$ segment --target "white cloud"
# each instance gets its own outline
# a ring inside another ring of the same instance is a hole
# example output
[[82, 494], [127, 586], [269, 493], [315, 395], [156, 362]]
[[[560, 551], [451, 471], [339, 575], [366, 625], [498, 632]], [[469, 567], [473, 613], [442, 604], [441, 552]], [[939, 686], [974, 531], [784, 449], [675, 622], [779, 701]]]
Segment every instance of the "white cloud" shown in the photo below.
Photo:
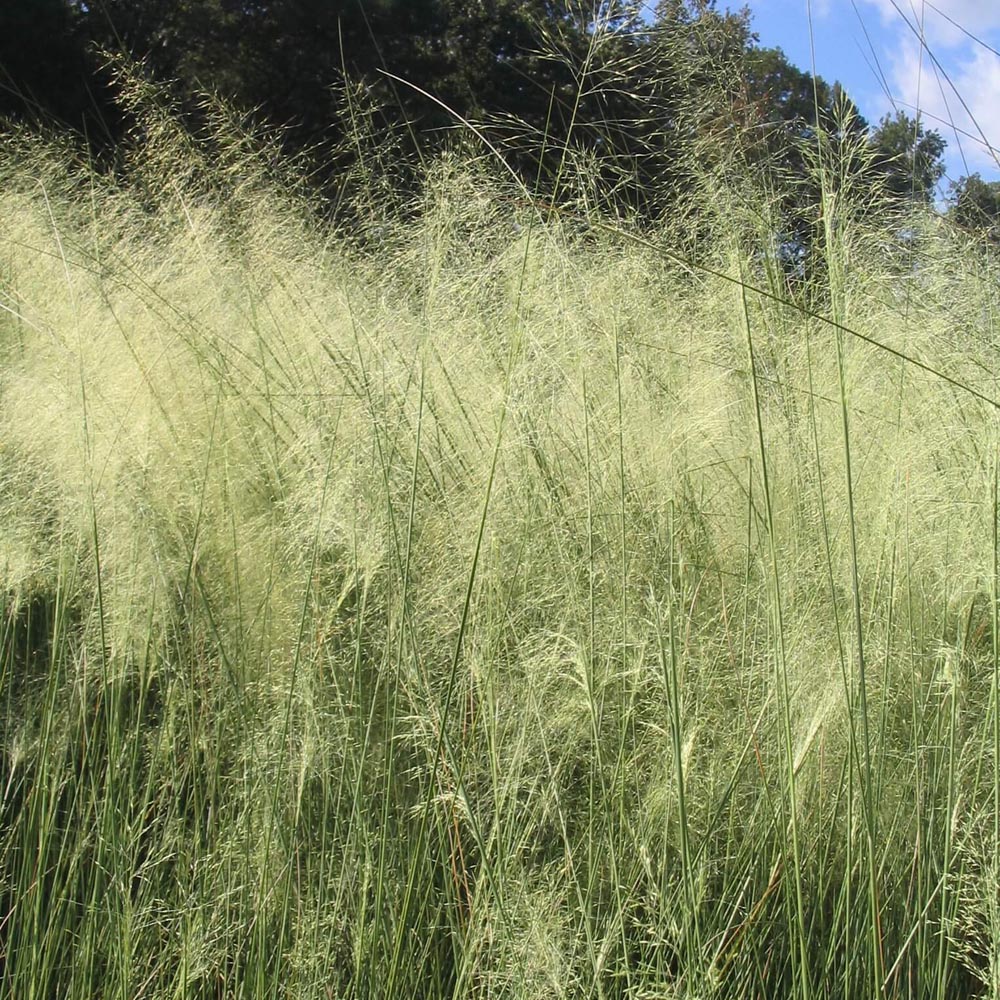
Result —
[[[974, 41], [939, 16], [930, 5], [919, 0], [896, 0], [899, 9], [907, 13], [911, 24], [917, 25], [923, 10], [926, 44], [934, 58], [921, 48], [918, 36], [907, 26], [891, 0], [865, 0], [880, 9], [887, 36], [888, 81], [896, 103], [910, 114], [919, 106], [928, 128], [935, 128], [949, 141], [948, 158], [950, 170], [962, 173], [972, 171], [995, 172], [998, 168], [996, 157], [982, 140], [1000, 151], [1000, 56]], [[983, 0], [932, 0], [935, 7], [995, 48], [1000, 47], [1000, 3]]]
[[870, 5], [879, 9], [884, 24], [890, 27], [897, 26], [902, 33], [915, 37], [906, 22], [918, 29], [922, 28], [928, 43], [954, 47], [969, 41], [965, 31], [979, 37], [1000, 30], [1000, 3], [990, 0], [911, 0], [864, 0]]

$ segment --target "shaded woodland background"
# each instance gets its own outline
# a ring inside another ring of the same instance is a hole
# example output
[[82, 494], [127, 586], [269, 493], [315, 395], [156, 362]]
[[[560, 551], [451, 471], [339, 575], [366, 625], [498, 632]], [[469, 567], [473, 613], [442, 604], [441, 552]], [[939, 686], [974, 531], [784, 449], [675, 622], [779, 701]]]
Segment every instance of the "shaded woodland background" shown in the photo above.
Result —
[[[84, 138], [89, 154], [109, 167], [135, 125], [117, 92], [108, 58], [123, 55], [139, 63], [146, 77], [168, 87], [197, 134], [207, 93], [242, 111], [254, 131], [271, 130], [282, 153], [298, 157], [328, 214], [350, 202], [360, 175], [401, 199], [416, 185], [424, 161], [450, 146], [470, 142], [469, 122], [493, 144], [528, 188], [548, 203], [597, 209], [643, 222], [660, 221], [684, 204], [694, 178], [708, 171], [740, 170], [773, 191], [779, 236], [795, 248], [807, 247], [819, 200], [802, 162], [817, 130], [857, 139], [844, 175], [878, 187], [881, 207], [931, 203], [943, 174], [943, 137], [901, 111], [872, 125], [842, 90], [792, 64], [780, 49], [761, 47], [753, 32], [750, 8], [721, 11], [713, 0], [660, 0], [651, 19], [637, 4], [567, 0], [96, 0], [17, 0], [0, 8], [0, 117], [66, 125]], [[1000, 185], [972, 176], [951, 186], [952, 213], [957, 222], [993, 236], [1000, 214]]]

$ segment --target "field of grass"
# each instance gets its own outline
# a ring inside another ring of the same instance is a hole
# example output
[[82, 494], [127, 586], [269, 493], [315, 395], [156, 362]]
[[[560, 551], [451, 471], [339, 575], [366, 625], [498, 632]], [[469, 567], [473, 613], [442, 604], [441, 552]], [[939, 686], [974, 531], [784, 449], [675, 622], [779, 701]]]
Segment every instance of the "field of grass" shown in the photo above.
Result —
[[660, 238], [538, 215], [485, 170], [443, 160], [404, 220], [376, 218], [363, 236], [324, 229], [245, 160], [222, 161], [218, 187], [165, 125], [116, 187], [41, 140], [10, 141], [0, 167], [0, 994], [18, 998], [629, 998], [1000, 997], [1000, 716], [997, 711], [1000, 302], [996, 263], [930, 217], [908, 220], [908, 242], [829, 201], [823, 271], [805, 291], [787, 287], [772, 256], [752, 250], [753, 212], [716, 191], [720, 227], [694, 269], [659, 249]]

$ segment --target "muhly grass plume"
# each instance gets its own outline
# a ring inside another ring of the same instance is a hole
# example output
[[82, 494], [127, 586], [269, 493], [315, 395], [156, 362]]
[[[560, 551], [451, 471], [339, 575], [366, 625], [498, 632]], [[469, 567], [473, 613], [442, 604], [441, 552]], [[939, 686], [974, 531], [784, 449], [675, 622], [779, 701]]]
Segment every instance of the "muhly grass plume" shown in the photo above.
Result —
[[728, 203], [709, 272], [680, 266], [647, 240], [533, 216], [531, 206], [477, 169], [443, 159], [407, 220], [387, 220], [363, 243], [315, 224], [259, 179], [213, 191], [190, 170], [152, 185], [138, 150], [132, 186], [69, 167], [66, 152], [21, 139], [4, 158], [0, 196], [0, 562], [3, 734], [0, 948], [4, 992], [14, 996], [549, 997], [1000, 996], [997, 809], [996, 426], [996, 274], [933, 220], [914, 220], [903, 264], [883, 251], [892, 240], [844, 214], [827, 247], [827, 291], [810, 302], [894, 354], [719, 275], [794, 298], [771, 255], [746, 250], [752, 219]]

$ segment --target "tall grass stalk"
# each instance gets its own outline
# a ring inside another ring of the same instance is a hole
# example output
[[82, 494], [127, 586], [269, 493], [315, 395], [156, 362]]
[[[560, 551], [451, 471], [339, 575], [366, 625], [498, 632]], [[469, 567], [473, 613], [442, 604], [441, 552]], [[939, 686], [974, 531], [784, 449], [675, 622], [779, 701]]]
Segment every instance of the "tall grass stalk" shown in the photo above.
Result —
[[[799, 831], [799, 807], [796, 783], [795, 757], [791, 718], [791, 692], [788, 674], [786, 642], [771, 487], [768, 475], [767, 448], [764, 433], [762, 408], [757, 377], [757, 362], [755, 358], [751, 320], [746, 288], [741, 291], [754, 419], [756, 426], [761, 485], [763, 492], [770, 575], [768, 596], [773, 616], [774, 666], [783, 741], [785, 787], [781, 802], [782, 825], [787, 825], [790, 837], [795, 923], [797, 946], [797, 987], [803, 1000], [812, 996], [812, 981], [802, 881], [802, 862]], [[787, 879], [788, 858], [784, 858]]]

